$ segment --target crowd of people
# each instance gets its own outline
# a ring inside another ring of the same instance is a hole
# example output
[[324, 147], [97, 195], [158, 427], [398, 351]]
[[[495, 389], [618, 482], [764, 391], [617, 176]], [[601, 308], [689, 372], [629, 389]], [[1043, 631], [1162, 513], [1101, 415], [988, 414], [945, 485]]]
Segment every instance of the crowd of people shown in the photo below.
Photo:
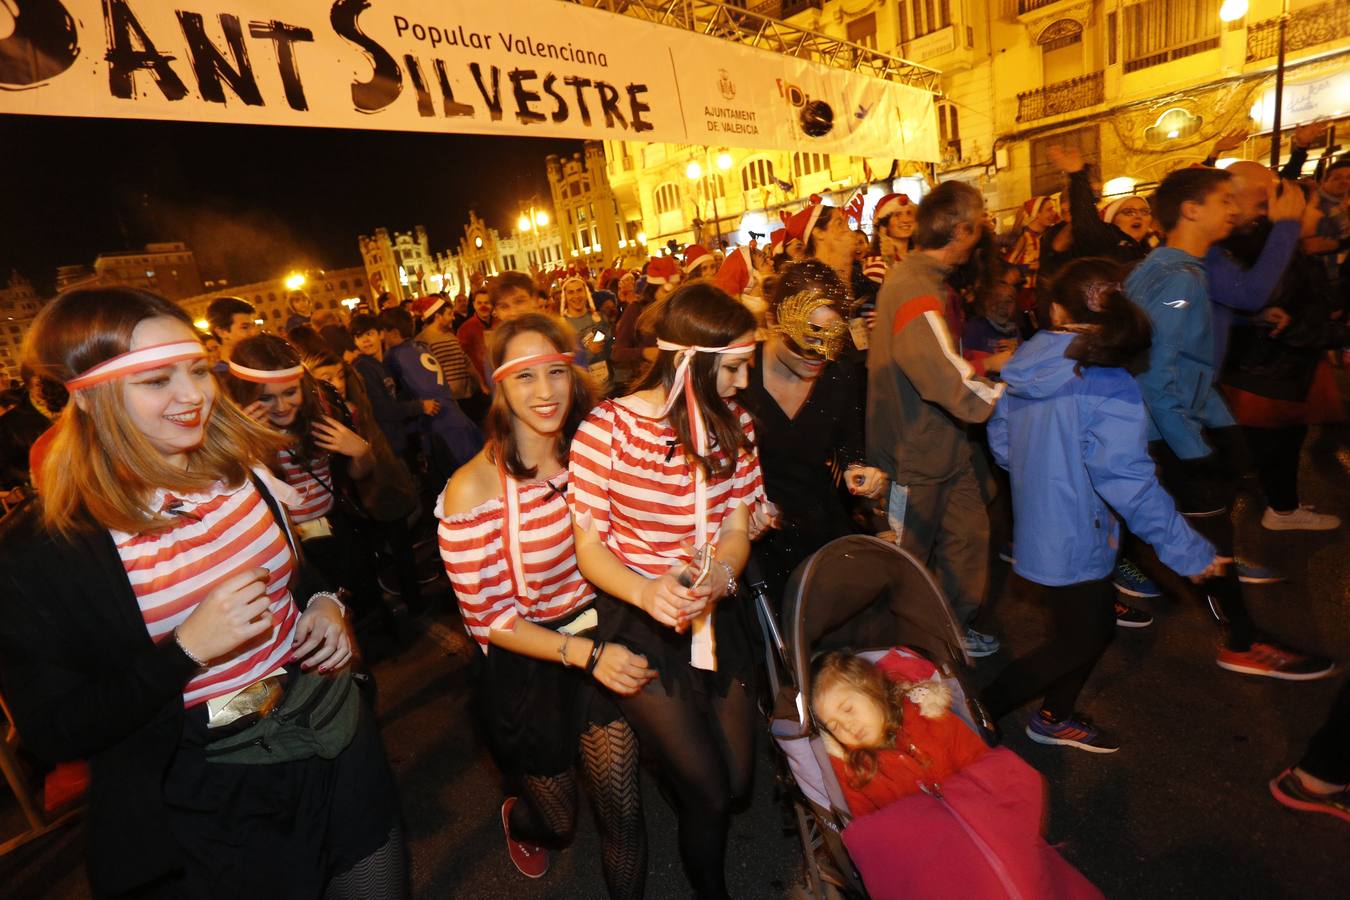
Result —
[[[379, 297], [349, 316], [297, 300], [283, 334], [261, 333], [248, 302], [225, 296], [211, 303], [204, 335], [178, 306], [139, 290], [71, 290], [43, 308], [24, 347], [30, 383], [0, 395], [5, 487], [30, 485], [38, 498], [7, 522], [0, 543], [0, 682], [25, 744], [48, 761], [90, 760], [89, 875], [96, 893], [146, 896], [402, 897], [409, 890], [397, 794], [372, 715], [373, 681], [361, 647], [378, 628], [396, 632], [397, 603], [415, 618], [431, 604], [417, 550], [436, 547], [461, 621], [477, 650], [477, 714], [508, 789], [500, 819], [512, 864], [535, 879], [575, 834], [581, 784], [596, 808], [608, 896], [642, 897], [648, 865], [638, 759], [649, 760], [676, 815], [678, 852], [695, 896], [725, 898], [728, 823], [751, 783], [762, 648], [742, 586], [751, 557], [775, 597], [796, 567], [834, 538], [864, 532], [890, 539], [933, 572], [971, 659], [1001, 650], [989, 607], [991, 559], [1001, 554], [1051, 618], [1043, 645], [1005, 665], [978, 698], [995, 723], [1038, 700], [1024, 726], [1031, 741], [1106, 754], [1121, 742], [1079, 709], [1080, 693], [1120, 627], [1147, 627], [1152, 617], [1121, 598], [1156, 595], [1171, 572], [1190, 581], [1218, 628], [1217, 666], [1244, 675], [1303, 682], [1331, 676], [1335, 664], [1257, 626], [1243, 592], [1280, 574], [1236, 555], [1231, 507], [1249, 473], [1263, 499], [1266, 530], [1333, 530], [1340, 519], [1303, 503], [1297, 470], [1309, 427], [1342, 418], [1333, 368], [1347, 344], [1350, 157], [1324, 157], [1313, 180], [1301, 179], [1313, 131], [1300, 128], [1283, 174], [1249, 162], [1175, 170], [1148, 196], [1096, 197], [1094, 166], [1073, 148], [1052, 149], [1064, 192], [1026, 201], [1012, 230], [999, 233], [975, 187], [955, 181], [879, 199], [869, 237], [840, 209], [809, 201], [764, 243], [655, 256], [640, 268], [476, 276], [461, 296]], [[861, 817], [976, 768], [1034, 782], [895, 668], [836, 653], [819, 661], [812, 710], [854, 814]], [[1344, 688], [1304, 758], [1269, 785], [1280, 804], [1350, 820], [1350, 689]], [[937, 897], [961, 894], [961, 870], [925, 886]], [[1065, 896], [1095, 895], [1070, 871]]]

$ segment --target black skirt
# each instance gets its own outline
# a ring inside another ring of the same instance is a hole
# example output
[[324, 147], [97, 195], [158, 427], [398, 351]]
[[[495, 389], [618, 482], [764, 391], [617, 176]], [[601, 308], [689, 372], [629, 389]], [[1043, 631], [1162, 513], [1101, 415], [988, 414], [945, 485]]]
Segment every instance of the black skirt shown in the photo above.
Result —
[[[480, 677], [477, 693], [488, 742], [499, 765], [510, 775], [555, 776], [571, 768], [577, 756], [581, 735], [590, 724], [606, 725], [620, 717], [617, 709], [607, 695], [600, 692], [593, 676], [580, 668], [563, 666], [560, 660], [541, 660], [489, 646]], [[583, 610], [556, 620], [532, 623], [555, 631], [587, 612]], [[592, 637], [591, 632], [581, 632], [578, 637]]]
[[333, 760], [317, 758], [267, 765], [208, 763], [202, 751], [208, 739], [205, 703], [187, 711], [182, 744], [164, 779], [164, 795], [186, 870], [159, 888], [157, 895], [190, 898], [239, 897], [320, 898], [327, 883], [384, 845], [399, 820], [398, 794], [373, 718], [363, 698], [359, 725], [348, 747]]
[[741, 594], [724, 599], [716, 605], [713, 624], [717, 668], [712, 671], [695, 669], [690, 662], [692, 628], [681, 634], [651, 618], [644, 610], [597, 590], [596, 608], [600, 617], [597, 633], [602, 640], [616, 642], [645, 657], [649, 666], [656, 669], [660, 683], [668, 695], [686, 697], [692, 689], [724, 696], [736, 681], [752, 686], [756, 657], [749, 627], [753, 611], [748, 598]]

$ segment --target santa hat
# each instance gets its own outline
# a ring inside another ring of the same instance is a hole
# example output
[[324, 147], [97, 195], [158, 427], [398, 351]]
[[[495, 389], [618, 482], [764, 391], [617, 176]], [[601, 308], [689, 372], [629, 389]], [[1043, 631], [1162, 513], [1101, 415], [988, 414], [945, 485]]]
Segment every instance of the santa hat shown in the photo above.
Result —
[[673, 256], [658, 256], [649, 261], [646, 272], [646, 279], [648, 283], [662, 285], [667, 284], [674, 285], [679, 283], [682, 274], [679, 265]]
[[1125, 195], [1109, 201], [1101, 207], [1100, 212], [1102, 221], [1110, 223], [1118, 213], [1126, 200], [1133, 199], [1135, 195]]
[[444, 297], [437, 295], [430, 295], [417, 298], [411, 303], [410, 311], [416, 319], [427, 320], [446, 304]]
[[884, 196], [879, 200], [873, 212], [873, 223], [880, 222], [901, 209], [912, 205], [912, 201], [908, 195], [901, 193], [892, 193]]
[[820, 202], [812, 202], [805, 208], [791, 215], [786, 221], [787, 239], [795, 239], [806, 242], [818, 220], [824, 207]]
[[711, 255], [707, 248], [699, 244], [692, 244], [684, 250], [682, 268], [686, 274], [690, 273], [702, 263], [704, 259]]
[[769, 237], [769, 242], [768, 253], [771, 258], [781, 252], [787, 240], [788, 234], [786, 228], [773, 231]]
[[750, 284], [752, 264], [750, 247], [741, 246], [727, 256], [713, 279], [713, 283], [733, 297], [739, 297]]
[[1022, 209], [1024, 219], [1028, 220], [1033, 219], [1040, 214], [1046, 205], [1055, 203], [1055, 198], [1052, 196], [1037, 196], [1029, 199], [1023, 204]]

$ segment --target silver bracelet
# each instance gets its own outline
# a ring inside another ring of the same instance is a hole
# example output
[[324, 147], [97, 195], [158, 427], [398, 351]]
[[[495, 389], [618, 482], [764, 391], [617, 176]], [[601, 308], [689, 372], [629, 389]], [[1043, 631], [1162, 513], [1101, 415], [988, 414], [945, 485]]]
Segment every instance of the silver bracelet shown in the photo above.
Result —
[[308, 603], [312, 604], [315, 599], [320, 598], [326, 598], [335, 604], [339, 610], [340, 616], [344, 621], [347, 617], [347, 607], [339, 598], [337, 594], [332, 592], [325, 591], [312, 594]]
[[726, 588], [724, 596], [730, 597], [736, 593], [738, 585], [734, 571], [730, 565], [724, 561], [720, 560], [715, 561], [724, 571], [727, 578]]
[[573, 667], [568, 658], [566, 653], [572, 634], [563, 632], [563, 640], [558, 650], [562, 663], [565, 668]]
[[208, 667], [208, 663], [200, 659], [185, 647], [181, 639], [178, 629], [176, 627], [172, 633], [175, 642], [183, 653], [199, 668], [204, 669]]

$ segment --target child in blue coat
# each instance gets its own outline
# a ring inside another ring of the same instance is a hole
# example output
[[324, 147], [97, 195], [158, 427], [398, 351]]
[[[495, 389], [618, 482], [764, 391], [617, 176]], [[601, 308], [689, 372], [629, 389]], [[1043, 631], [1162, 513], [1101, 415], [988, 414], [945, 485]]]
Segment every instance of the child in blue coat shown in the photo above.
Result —
[[1147, 415], [1137, 382], [1123, 366], [1149, 346], [1149, 320], [1121, 293], [1121, 270], [1111, 260], [1092, 258], [1073, 261], [1061, 271], [1050, 291], [1050, 327], [1022, 346], [1002, 371], [1007, 389], [988, 425], [989, 444], [997, 462], [1010, 472], [1015, 527], [1016, 573], [1036, 585], [1052, 616], [1051, 637], [1040, 648], [1008, 665], [982, 696], [995, 721], [1039, 695], [1044, 702], [1027, 727], [1028, 736], [1040, 743], [1065, 745], [1100, 753], [1114, 752], [1120, 745], [1074, 710], [1080, 691], [1115, 633], [1114, 592], [1110, 579], [1116, 563], [1121, 520], [1174, 571], [1197, 580], [1220, 570], [1226, 560], [1216, 557], [1215, 548], [1188, 525], [1157, 480], [1154, 463], [1147, 450]]

